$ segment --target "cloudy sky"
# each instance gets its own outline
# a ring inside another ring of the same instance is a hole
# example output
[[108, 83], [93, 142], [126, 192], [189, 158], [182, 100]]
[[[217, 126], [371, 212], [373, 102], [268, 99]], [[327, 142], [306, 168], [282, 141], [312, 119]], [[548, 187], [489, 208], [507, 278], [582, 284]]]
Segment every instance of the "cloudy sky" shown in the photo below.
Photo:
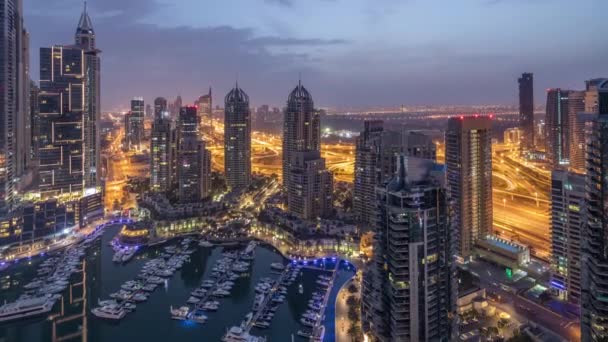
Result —
[[[585, 79], [608, 75], [608, 47], [605, 21], [608, 5], [605, 0], [90, 0], [88, 6], [97, 36], [98, 48], [102, 49], [102, 102], [104, 111], [124, 107], [132, 96], [144, 96], [148, 102], [156, 96], [173, 98], [180, 93], [187, 103], [213, 85], [215, 102], [221, 101], [238, 76], [239, 84], [250, 96], [253, 105], [268, 104], [282, 105], [301, 74], [303, 82], [313, 95], [317, 106], [359, 107], [434, 104], [515, 104], [517, 100], [516, 80], [521, 71], [535, 72], [537, 102], [544, 102], [544, 89], [550, 87], [581, 88]], [[38, 79], [38, 47], [72, 43], [74, 31], [83, 6], [82, 0], [24, 0], [26, 25], [31, 35], [33, 78]]]

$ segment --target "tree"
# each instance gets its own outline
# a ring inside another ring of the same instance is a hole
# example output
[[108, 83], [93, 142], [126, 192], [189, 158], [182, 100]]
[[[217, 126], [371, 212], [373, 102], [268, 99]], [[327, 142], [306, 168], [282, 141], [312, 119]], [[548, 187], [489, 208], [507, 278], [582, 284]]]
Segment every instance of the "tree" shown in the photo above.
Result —
[[349, 328], [347, 332], [351, 337], [351, 341], [359, 341], [360, 339], [361, 334], [361, 330], [358, 324], [352, 324]]
[[357, 292], [358, 290], [357, 286], [354, 284], [350, 284], [348, 288], [347, 289], [349, 293], [353, 294]]

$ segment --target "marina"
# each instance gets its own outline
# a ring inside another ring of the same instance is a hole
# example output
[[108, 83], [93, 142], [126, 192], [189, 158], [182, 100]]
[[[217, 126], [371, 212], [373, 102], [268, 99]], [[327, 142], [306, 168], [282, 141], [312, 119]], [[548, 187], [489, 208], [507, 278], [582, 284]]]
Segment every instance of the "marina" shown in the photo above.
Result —
[[[228, 336], [230, 341], [290, 341], [293, 335], [296, 342], [309, 340], [303, 333], [310, 332], [300, 321], [309, 308], [309, 303], [318, 287], [319, 275], [329, 276], [337, 263], [329, 261], [326, 265], [292, 265], [271, 247], [245, 244], [230, 246], [222, 246], [193, 239], [184, 250], [181, 238], [151, 247], [140, 248], [134, 257], [126, 263], [112, 262], [114, 251], [109, 244], [118, 228], [110, 227], [101, 239], [90, 243], [90, 247], [85, 250], [86, 270], [73, 276], [51, 311], [27, 320], [20, 319], [0, 324], [0, 336], [9, 336], [10, 341], [50, 341], [52, 334], [52, 323], [43, 318], [50, 314], [61, 318], [83, 309], [77, 304], [70, 304], [70, 296], [79, 296], [79, 290], [70, 290], [78, 274], [86, 275], [88, 287], [84, 321], [70, 323], [63, 329], [77, 331], [84, 329], [92, 341], [129, 341], [133, 339], [132, 331], [138, 331], [137, 339], [153, 340], [175, 338], [185, 341], [200, 341], [201, 336], [210, 341], [220, 341]], [[2, 300], [13, 301], [24, 292], [23, 286], [35, 280], [42, 265], [50, 256], [46, 256], [8, 269], [7, 274], [2, 280]], [[279, 279], [287, 280], [277, 285], [274, 296], [259, 300], [258, 284], [266, 283], [275, 288]], [[164, 267], [177, 254], [185, 258], [171, 275]], [[354, 273], [345, 270], [337, 277], [346, 281]], [[180, 312], [186, 312], [185, 306], [188, 310], [183, 319], [171, 319], [173, 309], [179, 318]], [[274, 262], [288, 266], [281, 272], [271, 266]], [[256, 297], [258, 302], [256, 325], [253, 320]], [[250, 315], [251, 321], [242, 329], [241, 325]], [[293, 278], [292, 269], [298, 269], [298, 274]], [[124, 296], [124, 300], [111, 297]], [[273, 307], [274, 315], [269, 314]]]

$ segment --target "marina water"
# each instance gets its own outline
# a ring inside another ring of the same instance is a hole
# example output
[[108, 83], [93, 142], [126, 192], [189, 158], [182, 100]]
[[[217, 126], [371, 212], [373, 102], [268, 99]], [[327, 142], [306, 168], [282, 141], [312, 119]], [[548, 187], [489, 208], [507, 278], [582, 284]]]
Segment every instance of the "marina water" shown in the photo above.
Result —
[[[237, 279], [230, 296], [219, 300], [221, 304], [218, 311], [206, 313], [209, 318], [203, 325], [194, 322], [170, 320], [169, 306], [178, 307], [184, 305], [192, 290], [196, 289], [204, 279], [210, 279], [211, 270], [221, 255], [223, 247], [200, 247], [194, 244], [196, 250], [182, 268], [152, 293], [146, 302], [137, 304], [136, 311], [120, 321], [108, 321], [94, 317], [89, 310], [97, 305], [98, 299], [107, 299], [110, 293], [117, 291], [124, 282], [134, 279], [147, 260], [157, 257], [163, 251], [161, 246], [144, 248], [127, 264], [112, 263], [113, 250], [108, 244], [120, 227], [107, 227], [103, 236], [92, 244], [86, 251], [84, 279], [80, 272], [71, 277], [72, 287], [65, 291], [50, 314], [30, 319], [0, 324], [0, 342], [8, 341], [14, 342], [53, 341], [53, 337], [74, 336], [70, 341], [116, 342], [151, 341], [220, 341], [228, 328], [240, 324], [251, 311], [255, 295], [254, 287], [262, 277], [279, 277], [269, 268], [272, 263], [281, 262], [285, 264], [289, 262], [271, 247], [257, 246], [251, 269], [251, 277]], [[285, 303], [280, 305], [268, 329], [251, 328], [253, 335], [266, 337], [268, 342], [291, 341], [292, 333], [297, 341], [305, 341], [295, 333], [302, 328], [299, 322], [301, 314], [307, 310], [308, 301], [316, 287], [317, 276], [328, 272], [317, 269], [304, 268], [301, 276], [289, 287]], [[44, 256], [21, 261], [0, 274], [0, 303], [15, 300], [23, 290], [23, 286], [36, 277], [37, 265], [44, 261]], [[354, 274], [352, 267], [345, 264], [340, 266], [328, 307], [333, 307], [338, 288]], [[336, 261], [328, 260], [315, 263], [318, 268], [334, 269]], [[48, 315], [58, 315], [55, 321], [66, 321], [55, 325], [48, 319]], [[327, 323], [334, 324], [333, 312], [328, 312]], [[305, 293], [300, 294], [297, 287], [301, 282]], [[325, 340], [331, 342], [332, 334]], [[86, 335], [84, 340], [80, 334]]]

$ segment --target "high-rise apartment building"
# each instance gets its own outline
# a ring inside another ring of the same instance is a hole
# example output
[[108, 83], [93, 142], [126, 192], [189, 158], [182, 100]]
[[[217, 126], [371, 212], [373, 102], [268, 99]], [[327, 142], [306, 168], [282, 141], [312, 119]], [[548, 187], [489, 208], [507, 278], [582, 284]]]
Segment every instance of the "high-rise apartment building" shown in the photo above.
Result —
[[520, 128], [522, 132], [522, 138], [520, 147], [523, 152], [534, 150], [534, 104], [533, 77], [533, 73], [523, 73], [521, 77], [518, 79], [519, 89], [519, 116]]
[[287, 183], [293, 153], [300, 151], [320, 151], [320, 120], [319, 113], [314, 110], [313, 98], [300, 82], [290, 94], [288, 98], [287, 105], [284, 115], [282, 169], [283, 183], [286, 188]]
[[61, 195], [81, 196], [85, 188], [85, 159], [89, 156], [85, 151], [87, 98], [86, 93], [86, 61], [83, 48], [74, 46], [55, 46], [40, 49], [40, 68], [39, 121], [38, 153], [39, 161], [39, 189], [43, 198]]
[[331, 172], [326, 169], [325, 159], [321, 158], [319, 150], [311, 150], [294, 152], [291, 156], [290, 169], [288, 183], [288, 204], [289, 212], [304, 220], [313, 220], [319, 218], [324, 218], [330, 216], [333, 211], [333, 176]]
[[169, 117], [168, 112], [164, 111], [153, 122], [152, 127], [150, 153], [150, 190], [154, 192], [169, 192], [172, 186], [172, 162], [173, 160], [171, 144], [175, 130], [174, 123]]
[[582, 273], [581, 316], [581, 338], [582, 342], [600, 341], [608, 339], [608, 213], [608, 180], [605, 175], [608, 171], [608, 79], [595, 84], [598, 116], [593, 122], [587, 152], [586, 197], [585, 226], [582, 230], [583, 234], [582, 245], [582, 261], [583, 269]]
[[570, 124], [570, 119], [569, 98], [571, 91], [556, 88], [554, 89], [549, 89], [547, 93], [547, 99], [545, 123], [546, 123], [546, 137], [545, 141], [546, 145], [546, 157], [552, 169], [562, 169], [567, 168], [569, 163], [570, 141], [570, 134], [569, 130]]
[[240, 190], [244, 189], [249, 185], [251, 176], [251, 115], [249, 105], [249, 97], [237, 84], [225, 97], [224, 138], [224, 159], [225, 163], [224, 167], [228, 189], [235, 190]]
[[13, 207], [15, 191], [19, 186], [19, 178], [25, 173], [29, 159], [28, 148], [29, 144], [27, 128], [29, 120], [29, 37], [24, 28], [22, 0], [4, 0], [0, 4], [0, 129], [0, 215], [6, 214]]
[[575, 304], [579, 304], [581, 293], [581, 233], [584, 222], [583, 218], [585, 207], [585, 176], [565, 171], [559, 170], [552, 172], [551, 201], [551, 224], [552, 258], [551, 262], [552, 274], [551, 284], [558, 292], [561, 298]]
[[492, 118], [488, 116], [461, 116], [449, 118], [445, 139], [446, 152], [447, 177], [451, 199], [454, 203], [454, 229], [457, 233], [457, 254], [466, 259], [471, 256], [471, 251], [477, 241], [492, 232], [493, 223], [492, 200], [492, 152], [491, 148], [492, 130]]
[[212, 90], [210, 86], [208, 93], [199, 97], [195, 104], [198, 109], [197, 109], [201, 126], [201, 129], [205, 136], [213, 133], [213, 118], [212, 95]]
[[456, 277], [453, 259], [453, 245], [449, 203], [445, 179], [445, 168], [431, 160], [399, 155], [398, 172], [393, 179], [376, 188], [376, 211], [374, 259], [364, 273], [362, 291], [362, 318], [363, 330], [379, 342], [415, 341], [452, 341], [456, 339]]
[[196, 202], [200, 201], [210, 195], [210, 189], [211, 157], [210, 152], [206, 149], [205, 144], [199, 137], [199, 123], [196, 106], [185, 106], [180, 111], [177, 126], [177, 174], [178, 196], [179, 201], [183, 203]]
[[165, 98], [161, 97], [157, 97], [154, 101], [154, 120], [165, 117], [169, 118], [170, 117], [170, 113], [168, 113], [168, 108], [167, 101]]
[[364, 122], [364, 130], [360, 135], [356, 143], [355, 172], [353, 202], [353, 210], [358, 222], [372, 224], [374, 220], [374, 209], [375, 187], [393, 176], [396, 169], [395, 156], [398, 152], [410, 156], [436, 160], [436, 148], [430, 137], [418, 131], [393, 131], [384, 129], [382, 121], [373, 120]]
[[125, 115], [125, 145], [128, 150], [134, 149], [139, 150], [144, 139], [144, 111], [145, 109], [144, 98], [138, 97], [131, 100], [131, 111]]
[[84, 127], [84, 166], [85, 170], [84, 175], [86, 188], [93, 188], [100, 185], [100, 132], [97, 130], [100, 125], [101, 112], [100, 105], [100, 55], [101, 51], [96, 48], [96, 38], [92, 23], [87, 11], [86, 3], [85, 1], [84, 9], [79, 20], [75, 35], [75, 45], [82, 49], [85, 69], [84, 70], [85, 80], [85, 105], [83, 117]]

